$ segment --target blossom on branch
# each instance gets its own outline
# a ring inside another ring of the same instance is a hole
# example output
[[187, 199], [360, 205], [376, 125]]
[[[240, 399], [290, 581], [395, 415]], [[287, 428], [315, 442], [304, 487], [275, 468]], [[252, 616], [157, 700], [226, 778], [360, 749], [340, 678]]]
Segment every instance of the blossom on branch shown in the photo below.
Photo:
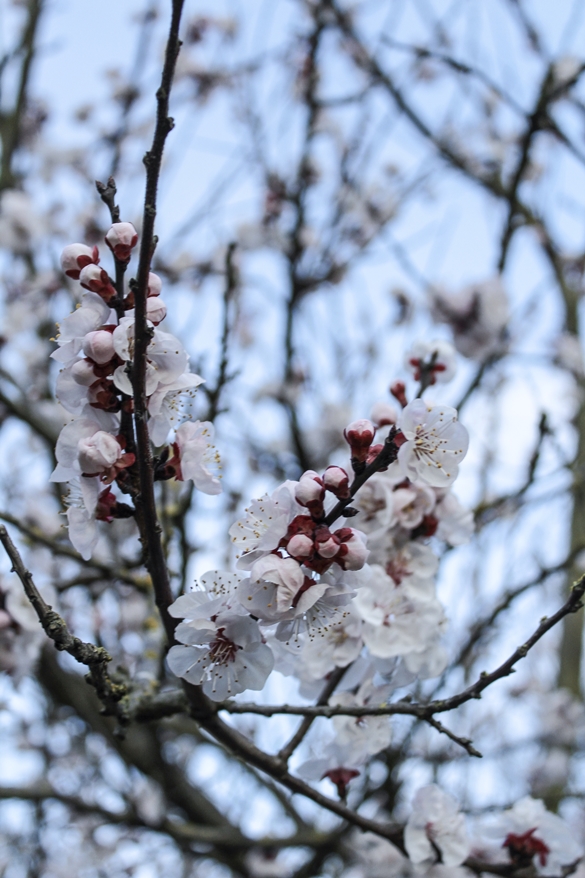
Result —
[[446, 406], [436, 405], [430, 407], [421, 399], [416, 399], [404, 408], [397, 424], [406, 440], [400, 447], [398, 453], [398, 461], [405, 475], [412, 480], [419, 478], [433, 487], [446, 487], [454, 482], [458, 474], [458, 465], [467, 452], [469, 439], [467, 431], [463, 425], [458, 422], [456, 409]]
[[441, 790], [437, 785], [433, 784], [422, 788], [415, 795], [412, 805], [413, 809], [405, 828], [404, 839], [406, 850], [412, 862], [430, 864], [437, 861], [439, 851], [442, 864], [448, 866], [460, 866], [468, 855], [470, 847], [467, 836], [464, 817], [459, 811], [455, 799]]

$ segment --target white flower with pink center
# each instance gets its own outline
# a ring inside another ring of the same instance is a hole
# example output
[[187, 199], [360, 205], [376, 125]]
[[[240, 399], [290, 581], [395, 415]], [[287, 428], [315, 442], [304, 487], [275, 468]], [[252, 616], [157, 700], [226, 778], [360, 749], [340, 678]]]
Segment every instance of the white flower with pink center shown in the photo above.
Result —
[[219, 467], [219, 455], [213, 444], [214, 428], [212, 422], [201, 422], [197, 420], [187, 422], [181, 425], [176, 432], [173, 448], [175, 453], [168, 465], [175, 467], [175, 477], [180, 480], [192, 480], [196, 488], [204, 493], [213, 495], [221, 493], [221, 484], [218, 476], [211, 471]]
[[424, 863], [430, 865], [438, 861], [437, 851], [440, 851], [440, 861], [446, 866], [460, 866], [469, 854], [470, 846], [467, 836], [464, 817], [459, 811], [457, 802], [453, 797], [445, 793], [435, 783], [419, 789], [413, 800], [413, 809], [404, 831], [404, 844], [410, 859], [415, 864]]
[[94, 293], [90, 292], [83, 295], [81, 305], [74, 311], [58, 326], [59, 334], [56, 340], [59, 347], [51, 354], [52, 358], [63, 364], [67, 364], [76, 359], [82, 347], [84, 340], [89, 332], [98, 330], [110, 321], [112, 313], [110, 308], [101, 297]]
[[309, 639], [304, 643], [295, 672], [298, 679], [311, 681], [322, 680], [337, 667], [346, 667], [357, 659], [363, 647], [362, 632], [363, 623], [352, 602], [344, 608], [338, 620], [322, 628], [319, 637]]
[[505, 811], [494, 820], [488, 830], [489, 835], [498, 839], [498, 848], [503, 840], [503, 847], [507, 848], [511, 857], [522, 855], [534, 865], [538, 874], [545, 876], [556, 876], [564, 873], [564, 868], [573, 864], [583, 855], [583, 848], [567, 824], [557, 815], [547, 810], [542, 801], [526, 796], [518, 801], [511, 809]]
[[[366, 760], [371, 756], [385, 749], [390, 745], [392, 738], [392, 729], [389, 716], [374, 716], [365, 714], [364, 716], [333, 716], [332, 721], [335, 732], [337, 743], [342, 747], [350, 749], [356, 758]], [[357, 693], [343, 692], [334, 694], [328, 702], [332, 705], [351, 707], [361, 707], [376, 706], [386, 703], [390, 690], [388, 686], [374, 687], [370, 680], [366, 680], [360, 687]]]
[[210, 627], [212, 617], [227, 610], [235, 614], [244, 614], [245, 610], [240, 605], [237, 594], [237, 588], [243, 577], [236, 573], [215, 570], [207, 572], [200, 577], [198, 587], [194, 590], [178, 597], [169, 608], [169, 614], [175, 618], [180, 618], [194, 627]]
[[395, 584], [380, 565], [372, 565], [369, 580], [359, 591], [353, 603], [364, 622], [363, 639], [371, 654], [380, 658], [388, 658], [423, 652], [430, 642], [434, 641], [441, 628], [444, 618], [443, 608], [434, 595], [434, 588], [422, 590], [418, 593]]
[[435, 495], [430, 487], [420, 484], [412, 484], [407, 488], [398, 488], [392, 493], [394, 510], [398, 524], [409, 530], [416, 528], [420, 525], [424, 517], [429, 515], [433, 511], [435, 504]]
[[287, 481], [273, 492], [271, 496], [265, 495], [261, 498], [253, 501], [247, 509], [245, 518], [238, 520], [230, 527], [229, 534], [233, 543], [239, 552], [237, 565], [239, 569], [250, 570], [258, 559], [274, 550], [287, 532], [288, 526], [295, 516], [305, 511], [295, 500], [294, 493], [298, 482]]
[[177, 638], [183, 645], [172, 646], [168, 654], [167, 659], [170, 669], [178, 676], [195, 685], [201, 685], [204, 693], [214, 701], [222, 701], [247, 689], [258, 690], [262, 689], [273, 667], [274, 659], [270, 648], [262, 642], [262, 636], [257, 622], [250, 617], [222, 611], [208, 627], [198, 628], [187, 622], [179, 623], [175, 633]]
[[458, 422], [456, 409], [446, 406], [429, 406], [421, 399], [416, 399], [404, 408], [397, 424], [406, 440], [399, 448], [398, 461], [405, 475], [414, 482], [419, 478], [433, 487], [446, 487], [452, 484], [457, 476], [459, 463], [466, 454], [469, 440], [467, 431], [463, 425]]

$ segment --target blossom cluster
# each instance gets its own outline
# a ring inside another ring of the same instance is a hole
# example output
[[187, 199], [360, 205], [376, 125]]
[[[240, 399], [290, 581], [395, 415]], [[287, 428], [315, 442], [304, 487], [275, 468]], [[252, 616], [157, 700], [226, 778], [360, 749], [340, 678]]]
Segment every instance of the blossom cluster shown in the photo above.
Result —
[[[462, 508], [450, 490], [467, 449], [468, 437], [453, 408], [414, 399], [399, 414], [385, 402], [374, 407], [373, 420], [361, 419], [349, 424], [344, 432], [350, 455], [350, 466], [329, 465], [322, 473], [306, 470], [297, 481], [288, 481], [248, 506], [244, 517], [234, 523], [229, 533], [237, 553], [236, 572], [209, 572], [202, 577], [197, 590], [180, 597], [169, 611], [182, 621], [175, 632], [180, 644], [172, 647], [167, 658], [172, 672], [198, 685], [217, 702], [248, 689], [262, 690], [272, 668], [298, 679], [302, 696], [314, 697], [330, 673], [345, 669], [343, 684], [332, 696], [329, 703], [354, 707], [384, 704], [395, 687], [409, 683], [417, 676], [435, 676], [445, 668], [446, 654], [440, 642], [446, 623], [445, 611], [436, 596], [434, 578], [439, 562], [428, 540], [435, 535], [454, 545], [467, 541], [473, 529], [471, 514]], [[319, 752], [299, 769], [302, 776], [318, 780], [328, 776], [344, 798], [349, 781], [360, 774], [361, 767], [375, 754], [389, 745], [392, 731], [388, 717], [338, 716], [329, 723], [330, 734], [319, 737]], [[355, 518], [360, 527], [349, 526]]]
[[[83, 291], [80, 304], [60, 325], [56, 350], [51, 355], [62, 367], [57, 379], [56, 394], [61, 405], [71, 417], [61, 431], [56, 448], [57, 465], [51, 477], [53, 481], [70, 483], [67, 514], [70, 540], [85, 560], [90, 558], [99, 538], [97, 522], [132, 516], [134, 508], [122, 500], [120, 493], [130, 498], [138, 492], [133, 466], [136, 458], [133, 426], [133, 391], [132, 378], [135, 338], [134, 292], [132, 282], [128, 292], [113, 280], [101, 265], [98, 248], [77, 243], [66, 246], [60, 261], [67, 277], [79, 282]], [[207, 422], [189, 421], [179, 424], [178, 395], [193, 391], [204, 379], [190, 371], [188, 355], [177, 338], [159, 327], [168, 312], [161, 297], [162, 281], [155, 273], [149, 273], [146, 307], [147, 325], [150, 339], [147, 350], [146, 383], [149, 435], [155, 447], [164, 445], [172, 428], [175, 432], [171, 443], [161, 451], [155, 477], [161, 479], [193, 480], [198, 489], [210, 494], [220, 493], [221, 484], [213, 469], [218, 457], [213, 446], [213, 425]], [[104, 239], [119, 267], [126, 268], [139, 236], [130, 222], [112, 224]]]
[[359, 865], [356, 878], [424, 878], [462, 878], [473, 873], [463, 868], [468, 856], [497, 868], [524, 869], [528, 875], [556, 876], [572, 872], [583, 853], [582, 847], [574, 838], [570, 828], [559, 816], [548, 811], [542, 801], [526, 796], [515, 803], [513, 807], [477, 822], [470, 831], [455, 799], [433, 783], [418, 790], [414, 796], [404, 833], [404, 844], [408, 859], [390, 842], [368, 833], [355, 838], [353, 844]]

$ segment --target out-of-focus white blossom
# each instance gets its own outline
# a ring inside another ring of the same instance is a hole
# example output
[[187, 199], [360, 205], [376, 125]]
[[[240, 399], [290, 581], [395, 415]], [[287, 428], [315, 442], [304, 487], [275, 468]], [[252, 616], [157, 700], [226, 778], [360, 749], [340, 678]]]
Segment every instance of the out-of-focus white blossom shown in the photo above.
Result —
[[437, 861], [436, 848], [440, 853], [442, 863], [446, 866], [460, 866], [468, 855], [470, 848], [463, 815], [459, 813], [458, 806], [454, 798], [443, 792], [437, 785], [433, 784], [422, 788], [417, 792], [413, 800], [412, 811], [405, 828], [404, 841], [407, 852], [412, 862], [432, 864]]
[[505, 331], [509, 318], [509, 308], [507, 295], [499, 277], [485, 282], [471, 285], [457, 293], [448, 293], [437, 290], [433, 292], [431, 307], [434, 318], [451, 326], [456, 349], [465, 356], [480, 361], [503, 350], [505, 345]]
[[430, 385], [437, 383], [447, 383], [454, 377], [457, 367], [455, 350], [450, 343], [442, 340], [436, 340], [431, 342], [417, 341], [405, 356], [405, 365], [412, 373], [415, 380], [419, 381], [423, 380]]

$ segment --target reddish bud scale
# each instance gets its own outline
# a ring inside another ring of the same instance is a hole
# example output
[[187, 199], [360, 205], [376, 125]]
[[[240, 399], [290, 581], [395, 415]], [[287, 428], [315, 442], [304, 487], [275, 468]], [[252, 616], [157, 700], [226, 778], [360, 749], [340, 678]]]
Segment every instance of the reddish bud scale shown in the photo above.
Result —
[[355, 769], [339, 768], [337, 769], [332, 769], [324, 773], [321, 779], [328, 778], [337, 788], [340, 799], [345, 800], [347, 796], [347, 789], [350, 781], [356, 777], [361, 773]]
[[510, 856], [514, 865], [518, 865], [527, 866], [531, 864], [534, 856], [538, 855], [539, 861], [542, 867], [546, 866], [550, 848], [542, 841], [533, 836], [536, 831], [536, 827], [521, 835], [513, 833], [508, 834], [502, 846], [509, 849]]
[[424, 515], [421, 524], [413, 530], [411, 536], [413, 540], [419, 537], [431, 537], [436, 533], [439, 523], [437, 518], [432, 515]]
[[394, 396], [403, 408], [409, 403], [406, 396], [406, 386], [404, 382], [398, 380], [393, 382], [389, 389], [390, 389], [390, 393]]

